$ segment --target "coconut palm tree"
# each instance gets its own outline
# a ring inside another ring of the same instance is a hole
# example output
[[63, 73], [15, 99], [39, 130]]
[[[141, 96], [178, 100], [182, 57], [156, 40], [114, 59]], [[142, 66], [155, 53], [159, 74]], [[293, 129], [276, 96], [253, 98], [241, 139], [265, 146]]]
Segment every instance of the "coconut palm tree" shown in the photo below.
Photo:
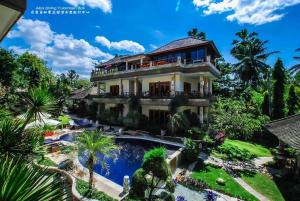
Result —
[[196, 28], [191, 29], [193, 30], [188, 31], [188, 33], [187, 33], [189, 37], [198, 38], [196, 39], [206, 40], [206, 36], [205, 32], [201, 32]]
[[[296, 73], [300, 72], [300, 63], [299, 63], [297, 64], [296, 64], [289, 69], [290, 73], [293, 74], [298, 74]], [[294, 56], [293, 58], [298, 61], [300, 61], [300, 56]], [[296, 52], [300, 52], [300, 48], [298, 48], [297, 47]]]
[[267, 45], [268, 41], [263, 41], [258, 38], [258, 34], [255, 32], [249, 33], [247, 29], [244, 29], [239, 32], [235, 33], [238, 39], [233, 41], [233, 47], [230, 53], [239, 61], [235, 66], [235, 71], [239, 77], [242, 82], [247, 85], [249, 84], [252, 86], [257, 86], [258, 81], [262, 79], [267, 74], [269, 67], [265, 62], [268, 58], [270, 56], [278, 52], [279, 51], [267, 52], [266, 43]]
[[41, 121], [42, 119], [43, 114], [48, 113], [52, 113], [56, 112], [57, 107], [57, 103], [47, 90], [40, 88], [36, 88], [29, 91], [29, 92], [25, 94], [24, 99], [26, 107], [25, 120], [23, 125], [24, 129], [28, 123], [32, 120], [37, 121], [37, 120]]
[[[88, 192], [92, 193], [93, 181], [93, 168], [96, 163], [99, 163], [103, 169], [107, 172], [107, 175], [109, 172], [109, 168], [105, 160], [107, 158], [114, 157], [114, 155], [115, 151], [119, 149], [118, 148], [115, 144], [112, 138], [107, 136], [102, 132], [92, 131], [86, 131], [81, 135], [77, 138], [80, 153], [87, 157], [86, 165], [89, 170], [89, 188]], [[100, 154], [104, 156], [103, 158], [97, 157], [96, 153], [97, 154]]]
[[69, 199], [68, 192], [62, 188], [62, 184], [59, 175], [47, 173], [44, 169], [42, 169], [26, 164], [20, 160], [13, 159], [7, 158], [0, 158], [0, 201], [9, 201], [13, 200], [24, 201], [30, 201], [37, 200], [50, 201], [65, 200]]

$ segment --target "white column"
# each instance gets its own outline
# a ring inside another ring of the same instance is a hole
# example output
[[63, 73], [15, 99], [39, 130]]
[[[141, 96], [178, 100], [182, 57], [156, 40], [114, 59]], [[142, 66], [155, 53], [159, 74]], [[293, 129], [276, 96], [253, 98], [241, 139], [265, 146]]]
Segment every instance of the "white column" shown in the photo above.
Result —
[[206, 76], [205, 80], [204, 84], [205, 82], [204, 87], [204, 95], [207, 95], [208, 93], [208, 86], [209, 86], [208, 82], [208, 78]]
[[119, 95], [122, 95], [124, 91], [122, 90], [124, 90], [123, 87], [123, 79], [120, 79], [120, 88]]
[[140, 60], [140, 64], [142, 67], [143, 63], [143, 58], [141, 58]]
[[175, 73], [172, 77], [171, 86], [171, 96], [175, 96], [176, 88], [176, 76]]
[[177, 59], [177, 63], [180, 64], [181, 64], [181, 56], [178, 56]]
[[199, 93], [200, 91], [200, 96], [203, 96], [205, 94], [203, 93], [204, 81], [203, 76], [200, 76], [200, 81], [199, 79], [200, 86], [200, 90]]
[[209, 95], [212, 95], [212, 82], [213, 82], [210, 78], [209, 80]]
[[128, 61], [126, 61], [126, 71], [128, 71]]
[[123, 117], [126, 117], [129, 111], [129, 105], [128, 104], [124, 104], [123, 113]]
[[138, 82], [137, 78], [135, 78], [134, 85], [134, 94], [137, 95], [138, 86]]
[[97, 108], [97, 117], [101, 116], [100, 115], [100, 103], [98, 103]]
[[204, 115], [203, 117], [204, 110], [203, 112], [203, 107], [200, 107], [199, 114], [199, 119], [201, 124], [203, 124], [204, 120]]
[[204, 119], [207, 123], [208, 119], [209, 107], [204, 107]]

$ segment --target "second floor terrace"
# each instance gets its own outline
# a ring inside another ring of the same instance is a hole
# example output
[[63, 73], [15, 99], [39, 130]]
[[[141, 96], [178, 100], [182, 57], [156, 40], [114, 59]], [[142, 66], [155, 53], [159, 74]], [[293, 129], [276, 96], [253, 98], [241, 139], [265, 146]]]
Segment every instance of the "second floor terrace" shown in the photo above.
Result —
[[219, 75], [219, 71], [215, 66], [215, 59], [221, 56], [212, 41], [205, 41], [193, 38], [186, 38], [184, 39], [180, 39], [172, 42], [147, 54], [142, 54], [130, 56], [118, 56], [104, 63], [97, 65], [91, 74], [91, 81], [98, 81], [117, 78], [127, 76], [137, 76], [146, 73], [150, 74], [158, 71], [163, 73], [164, 71], [168, 72], [177, 71], [190, 73], [190, 69], [201, 68], [197, 70], [210, 71], [217, 76]]

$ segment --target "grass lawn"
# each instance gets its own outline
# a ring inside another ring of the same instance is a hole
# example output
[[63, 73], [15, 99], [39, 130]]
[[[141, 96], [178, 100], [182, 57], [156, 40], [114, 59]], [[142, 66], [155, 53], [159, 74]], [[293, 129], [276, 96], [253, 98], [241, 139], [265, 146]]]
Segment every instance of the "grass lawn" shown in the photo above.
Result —
[[272, 155], [269, 149], [261, 145], [248, 142], [245, 141], [235, 140], [226, 139], [224, 143], [225, 145], [228, 144], [236, 146], [242, 149], [246, 149], [253, 154], [254, 154], [258, 157], [271, 157]]
[[285, 200], [282, 195], [279, 189], [276, 184], [272, 179], [272, 178], [267, 175], [258, 172], [258, 173], [249, 174], [243, 173], [241, 173], [241, 176], [243, 180], [247, 183], [254, 189], [266, 197], [273, 201], [283, 201]]
[[[230, 175], [226, 173], [223, 169], [214, 167], [209, 165], [203, 165], [203, 167], [199, 168], [195, 168], [195, 169], [192, 174], [192, 178], [205, 182], [211, 189], [222, 192], [231, 196], [240, 198], [247, 201], [256, 201], [259, 199], [256, 199], [253, 195], [248, 192], [233, 179]], [[216, 183], [216, 179], [221, 178], [225, 180], [225, 185], [220, 185]]]

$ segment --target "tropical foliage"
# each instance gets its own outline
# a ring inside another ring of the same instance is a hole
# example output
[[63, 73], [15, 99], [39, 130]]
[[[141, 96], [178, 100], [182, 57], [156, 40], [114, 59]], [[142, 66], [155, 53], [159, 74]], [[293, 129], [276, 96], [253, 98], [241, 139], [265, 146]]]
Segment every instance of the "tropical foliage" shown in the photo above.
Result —
[[37, 167], [26, 164], [20, 160], [6, 158], [0, 157], [0, 201], [6, 201], [15, 200], [22, 201], [43, 200], [47, 201], [68, 200], [68, 192], [63, 187], [62, 182], [59, 175], [46, 173], [45, 169], [36, 168]]
[[206, 40], [206, 33], [198, 30], [197, 28], [194, 28], [192, 29], [187, 33], [189, 37], [198, 38], [196, 39]]
[[[93, 171], [95, 163], [99, 163], [104, 170], [105, 170], [108, 175], [109, 173], [109, 168], [105, 160], [105, 158], [115, 157], [114, 156], [115, 151], [119, 149], [118, 148], [115, 144], [112, 138], [107, 136], [102, 132], [92, 131], [86, 131], [78, 137], [78, 144], [80, 153], [87, 158], [86, 165], [89, 170], [89, 190], [90, 194], [92, 194], [94, 175], [94, 171]], [[97, 157], [96, 154], [99, 154], [103, 155], [103, 158]]]
[[166, 150], [163, 148], [155, 148], [145, 153], [142, 168], [138, 169], [134, 174], [132, 184], [131, 195], [136, 198], [143, 199], [147, 199], [145, 200], [151, 201], [155, 198], [155, 194], [159, 189], [166, 193], [169, 194], [174, 192], [175, 188], [171, 175], [170, 169], [168, 165], [165, 160], [166, 158]]
[[243, 100], [234, 99], [230, 98], [225, 99], [220, 97], [213, 105], [211, 112], [211, 123], [210, 127], [217, 131], [223, 131], [228, 137], [236, 139], [251, 139], [256, 133], [260, 133], [262, 130], [262, 125], [268, 121], [268, 117], [256, 112], [258, 112], [255, 106], [250, 103], [247, 103]]
[[233, 41], [233, 47], [230, 53], [239, 61], [235, 65], [235, 70], [243, 84], [254, 86], [257, 86], [258, 82], [262, 79], [268, 70], [269, 66], [265, 62], [269, 56], [273, 54], [278, 53], [278, 51], [271, 52], [267, 52], [266, 43], [267, 45], [268, 41], [263, 41], [258, 38], [258, 34], [255, 32], [250, 33], [245, 29], [244, 29], [236, 33], [237, 39]]

